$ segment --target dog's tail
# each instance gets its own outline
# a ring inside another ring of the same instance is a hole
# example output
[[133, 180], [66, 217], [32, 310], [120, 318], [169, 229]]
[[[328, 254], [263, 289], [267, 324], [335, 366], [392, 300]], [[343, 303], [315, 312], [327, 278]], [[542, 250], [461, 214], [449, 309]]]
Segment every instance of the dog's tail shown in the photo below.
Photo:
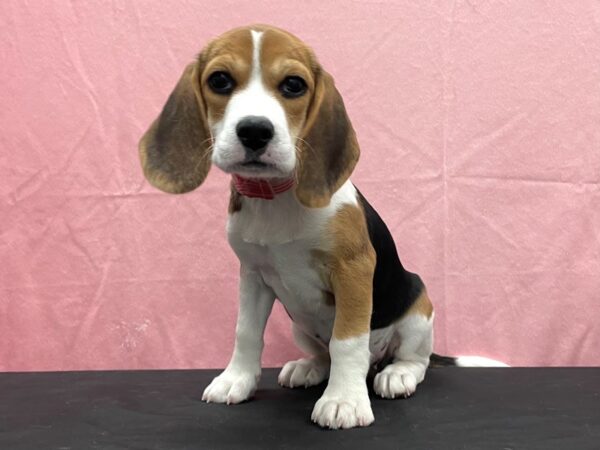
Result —
[[448, 366], [469, 367], [510, 367], [509, 365], [503, 362], [484, 357], [476, 356], [461, 356], [455, 357], [439, 355], [433, 352], [430, 357], [430, 367], [444, 367]]

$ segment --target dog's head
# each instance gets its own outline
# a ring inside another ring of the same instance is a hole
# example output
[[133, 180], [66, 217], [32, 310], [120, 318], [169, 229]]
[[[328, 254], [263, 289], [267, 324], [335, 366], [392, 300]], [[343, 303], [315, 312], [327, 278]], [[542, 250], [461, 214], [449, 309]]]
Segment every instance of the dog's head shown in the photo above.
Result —
[[140, 141], [140, 156], [146, 178], [156, 187], [169, 193], [185, 193], [198, 187], [206, 177], [212, 162], [225, 172], [248, 178], [275, 179], [296, 178], [295, 195], [304, 206], [322, 207], [328, 204], [332, 195], [349, 177], [358, 159], [359, 147], [341, 97], [331, 77], [318, 63], [311, 50], [296, 37], [280, 29], [262, 26], [233, 29], [209, 43], [194, 62], [188, 65], [160, 114]]

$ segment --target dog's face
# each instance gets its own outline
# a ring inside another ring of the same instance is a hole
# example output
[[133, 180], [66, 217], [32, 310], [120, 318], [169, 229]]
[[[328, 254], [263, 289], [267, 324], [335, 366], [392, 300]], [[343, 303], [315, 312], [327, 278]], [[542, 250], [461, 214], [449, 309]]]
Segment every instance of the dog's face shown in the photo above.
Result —
[[311, 52], [294, 37], [278, 30], [261, 31], [241, 29], [227, 34], [212, 43], [203, 55], [207, 61], [200, 80], [203, 98], [205, 99], [208, 124], [214, 140], [212, 161], [225, 172], [238, 174], [245, 177], [289, 177], [293, 175], [296, 165], [296, 145], [304, 124], [315, 87], [315, 64]]
[[254, 26], [232, 30], [209, 43], [194, 62], [187, 67], [159, 117], [144, 136], [140, 144], [140, 153], [145, 174], [153, 185], [168, 192], [179, 193], [193, 190], [206, 178], [211, 162], [227, 173], [234, 173], [247, 178], [296, 178], [296, 197], [304, 206], [318, 207], [327, 205], [331, 196], [349, 176], [358, 158], [359, 151], [354, 132], [332, 79], [318, 64], [311, 50], [297, 38], [282, 30], [264, 26]]

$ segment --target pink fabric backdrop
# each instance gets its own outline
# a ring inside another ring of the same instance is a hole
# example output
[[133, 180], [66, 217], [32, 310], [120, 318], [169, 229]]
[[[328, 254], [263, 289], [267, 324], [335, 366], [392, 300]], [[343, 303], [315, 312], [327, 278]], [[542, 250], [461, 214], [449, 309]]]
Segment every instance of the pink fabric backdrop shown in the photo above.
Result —
[[[205, 185], [189, 195], [171, 196], [154, 190], [143, 179], [137, 157], [136, 142], [159, 111], [183, 69], [208, 39], [234, 26], [262, 21], [289, 29], [309, 43], [338, 82], [364, 152], [353, 179], [389, 224], [406, 267], [423, 275], [437, 310], [436, 351], [451, 354], [478, 354], [496, 357], [515, 365], [592, 365], [600, 363], [600, 90], [600, 3], [593, 0], [564, 1], [476, 0], [434, 1], [279, 2], [274, 0], [236, 1], [41, 1], [3, 0], [0, 4], [0, 83], [2, 87], [0, 176], [0, 370], [122, 369], [216, 367], [225, 365], [231, 351], [237, 303], [238, 264], [224, 237], [229, 180], [214, 170]], [[268, 327], [264, 365], [277, 365], [299, 354], [292, 344], [287, 316], [277, 306]]]

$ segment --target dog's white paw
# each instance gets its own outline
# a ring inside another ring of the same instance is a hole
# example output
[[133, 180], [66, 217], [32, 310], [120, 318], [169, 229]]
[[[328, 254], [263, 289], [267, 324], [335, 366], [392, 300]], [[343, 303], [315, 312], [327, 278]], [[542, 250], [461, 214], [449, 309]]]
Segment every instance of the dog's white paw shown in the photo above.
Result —
[[373, 386], [376, 394], [384, 398], [393, 399], [398, 397], [402, 397], [406, 398], [413, 394], [416, 390], [417, 384], [423, 380], [426, 368], [424, 364], [420, 363], [404, 361], [398, 361], [387, 366], [379, 373], [375, 377]]
[[326, 391], [321, 398], [315, 404], [311, 417], [312, 421], [323, 427], [327, 427], [331, 429], [361, 427], [368, 426], [374, 422], [374, 416], [372, 411], [368, 394], [365, 387], [365, 392], [360, 394], [355, 393], [344, 395], [328, 395]]
[[204, 391], [202, 399], [208, 403], [219, 403], [236, 404], [244, 401], [250, 398], [255, 392], [258, 382], [258, 376], [251, 373], [236, 371], [230, 371], [226, 370], [215, 378], [211, 383]]
[[329, 369], [329, 362], [324, 358], [304, 358], [287, 362], [282, 369], [278, 377], [278, 383], [282, 386], [291, 388], [298, 387], [307, 387], [317, 385], [327, 378]]

